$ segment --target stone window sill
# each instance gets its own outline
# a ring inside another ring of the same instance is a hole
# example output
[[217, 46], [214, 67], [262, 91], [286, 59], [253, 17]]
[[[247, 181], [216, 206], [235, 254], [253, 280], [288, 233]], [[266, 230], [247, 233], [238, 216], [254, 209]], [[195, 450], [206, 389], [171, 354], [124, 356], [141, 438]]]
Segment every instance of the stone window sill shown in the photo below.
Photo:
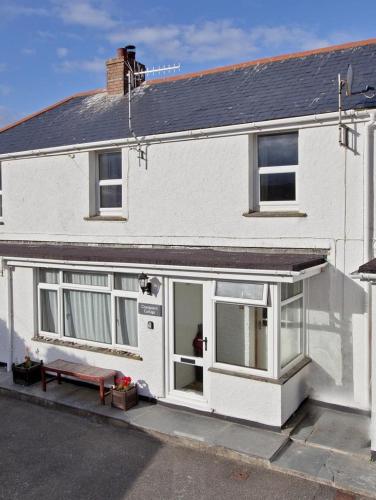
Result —
[[307, 214], [303, 212], [295, 211], [255, 211], [251, 210], [248, 212], [243, 213], [244, 218], [245, 217], [251, 217], [255, 218], [259, 217], [263, 218], [282, 217], [297, 217], [299, 218], [303, 217], [307, 217]]
[[89, 221], [113, 221], [124, 222], [128, 220], [128, 219], [122, 216], [108, 216], [94, 215], [96, 216], [92, 216], [84, 217], [84, 220]]
[[40, 342], [45, 344], [61, 346], [80, 350], [93, 352], [115, 356], [136, 360], [141, 361], [144, 359], [140, 355], [126, 351], [110, 348], [105, 348], [97, 346], [87, 345], [71, 342], [57, 338], [51, 338], [40, 336], [36, 336], [31, 339], [36, 342]]
[[218, 373], [220, 374], [249, 379], [273, 384], [278, 385], [283, 385], [291, 378], [295, 375], [307, 365], [312, 361], [307, 357], [303, 359], [278, 379], [267, 378], [265, 377], [253, 375], [226, 369], [212, 367], [208, 369], [209, 372]]

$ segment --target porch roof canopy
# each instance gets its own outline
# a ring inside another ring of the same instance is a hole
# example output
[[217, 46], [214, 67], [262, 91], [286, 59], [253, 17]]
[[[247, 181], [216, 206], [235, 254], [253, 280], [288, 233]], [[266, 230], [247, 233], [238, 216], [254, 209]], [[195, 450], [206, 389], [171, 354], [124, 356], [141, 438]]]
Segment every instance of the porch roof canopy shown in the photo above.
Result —
[[150, 248], [77, 245], [43, 244], [31, 244], [11, 242], [0, 243], [0, 256], [8, 258], [37, 259], [59, 261], [94, 262], [165, 266], [234, 269], [297, 272], [327, 263], [324, 255], [310, 254], [276, 252], [270, 253], [228, 250], [220, 250], [197, 248]]
[[366, 281], [376, 281], [376, 258], [375, 258], [360, 266], [357, 271], [355, 271], [352, 275], [354, 279], [360, 279]]

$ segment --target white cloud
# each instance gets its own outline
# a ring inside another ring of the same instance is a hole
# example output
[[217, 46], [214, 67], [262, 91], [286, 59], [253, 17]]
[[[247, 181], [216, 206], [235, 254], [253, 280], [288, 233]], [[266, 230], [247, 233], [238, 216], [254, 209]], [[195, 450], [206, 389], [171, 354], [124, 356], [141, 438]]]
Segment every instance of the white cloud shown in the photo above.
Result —
[[96, 58], [89, 60], [65, 60], [60, 63], [55, 65], [54, 69], [58, 72], [68, 73], [78, 71], [83, 72], [87, 71], [97, 73], [101, 72], [104, 73], [105, 69], [105, 60], [100, 58]]
[[135, 43], [143, 53], [147, 53], [157, 61], [166, 59], [200, 63], [219, 61], [235, 62], [261, 54], [275, 54], [280, 52], [306, 50], [343, 42], [350, 39], [355, 38], [348, 33], [334, 33], [322, 37], [312, 30], [297, 26], [257, 26], [248, 29], [238, 26], [230, 20], [219, 20], [193, 24], [171, 24], [166, 26], [158, 25], [126, 28], [108, 33], [108, 40], [115, 44]]
[[69, 0], [55, 0], [56, 10], [58, 16], [67, 24], [77, 25], [92, 28], [98, 28], [104, 30], [110, 29], [115, 27], [117, 23], [108, 11], [99, 7], [96, 7], [94, 3], [87, 0], [77, 0], [73, 1]]
[[67, 57], [68, 53], [69, 52], [67, 48], [63, 47], [58, 47], [56, 51], [57, 55], [59, 58], [63, 58]]

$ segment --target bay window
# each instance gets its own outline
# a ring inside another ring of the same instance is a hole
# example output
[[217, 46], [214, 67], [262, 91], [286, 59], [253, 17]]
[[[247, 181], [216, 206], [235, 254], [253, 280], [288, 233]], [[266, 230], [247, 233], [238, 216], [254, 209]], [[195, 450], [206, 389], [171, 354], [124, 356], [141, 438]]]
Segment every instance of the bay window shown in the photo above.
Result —
[[226, 369], [277, 379], [302, 359], [304, 355], [303, 331], [304, 327], [304, 311], [303, 282], [284, 283], [243, 282], [219, 281], [215, 284], [214, 306], [215, 339], [214, 358], [214, 367]]
[[134, 349], [138, 348], [137, 300], [138, 296], [138, 283], [137, 276], [129, 274], [47, 269], [39, 269], [38, 276], [38, 318], [39, 334], [47, 335], [90, 344]]

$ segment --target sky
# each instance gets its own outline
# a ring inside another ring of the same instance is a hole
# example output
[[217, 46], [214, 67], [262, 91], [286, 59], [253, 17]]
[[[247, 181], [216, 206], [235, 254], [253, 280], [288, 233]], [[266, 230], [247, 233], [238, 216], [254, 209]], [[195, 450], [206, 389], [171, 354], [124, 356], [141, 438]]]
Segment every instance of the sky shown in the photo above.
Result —
[[114, 56], [117, 47], [133, 44], [137, 46], [137, 59], [149, 67], [180, 62], [182, 73], [242, 62], [258, 58], [376, 37], [376, 2], [359, 3], [351, 0], [206, 0], [0, 0], [0, 127], [77, 92], [105, 87], [105, 60]]

